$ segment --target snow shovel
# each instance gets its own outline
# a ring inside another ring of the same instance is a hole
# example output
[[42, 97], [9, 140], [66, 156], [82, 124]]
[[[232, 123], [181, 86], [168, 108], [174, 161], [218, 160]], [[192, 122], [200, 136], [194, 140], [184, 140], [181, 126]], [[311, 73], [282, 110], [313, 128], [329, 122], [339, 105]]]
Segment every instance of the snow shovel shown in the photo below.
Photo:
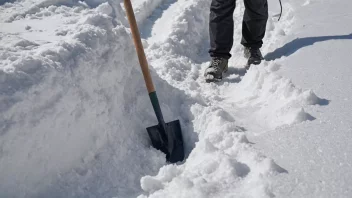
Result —
[[173, 163], [184, 160], [184, 152], [182, 134], [181, 128], [179, 120], [177, 120], [167, 123], [165, 123], [158, 100], [157, 96], [152, 80], [148, 67], [148, 64], [146, 58], [141, 40], [140, 35], [130, 0], [124, 0], [124, 4], [126, 11], [132, 34], [134, 43], [146, 85], [152, 105], [158, 121], [158, 125], [152, 126], [147, 128], [147, 131], [151, 140], [153, 147], [161, 151], [166, 154], [166, 158], [169, 162]]

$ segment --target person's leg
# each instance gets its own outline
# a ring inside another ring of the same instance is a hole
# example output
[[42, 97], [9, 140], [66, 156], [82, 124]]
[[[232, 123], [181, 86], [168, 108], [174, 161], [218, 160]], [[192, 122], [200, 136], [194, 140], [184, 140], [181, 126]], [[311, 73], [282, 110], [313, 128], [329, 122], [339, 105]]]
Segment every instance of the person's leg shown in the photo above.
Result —
[[258, 49], [262, 47], [263, 42], [262, 39], [264, 38], [267, 20], [268, 18], [268, 5], [267, 0], [244, 0], [245, 8], [245, 9], [242, 26], [242, 39], [241, 44], [249, 48], [254, 48]]
[[231, 57], [230, 51], [232, 47], [233, 43], [233, 35], [234, 27], [233, 14], [236, 4], [236, 0], [212, 0], [210, 11], [209, 27], [210, 39], [210, 48], [209, 53], [211, 57], [220, 57], [228, 59]]

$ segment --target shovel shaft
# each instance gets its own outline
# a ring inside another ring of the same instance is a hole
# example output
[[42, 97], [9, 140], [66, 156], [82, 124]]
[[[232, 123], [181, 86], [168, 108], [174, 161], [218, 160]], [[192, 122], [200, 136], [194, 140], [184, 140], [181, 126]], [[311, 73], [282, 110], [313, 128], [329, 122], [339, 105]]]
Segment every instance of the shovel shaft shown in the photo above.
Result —
[[165, 153], [167, 160], [173, 163], [184, 159], [184, 153], [182, 136], [180, 124], [178, 120], [170, 123], [165, 123], [155, 89], [152, 80], [149, 70], [148, 65], [143, 46], [141, 40], [140, 35], [130, 0], [124, 0], [124, 4], [126, 11], [128, 20], [130, 25], [134, 43], [144, 78], [145, 82], [149, 95], [153, 108], [159, 123], [157, 126], [147, 128], [148, 133], [152, 141], [153, 146], [158, 149]]
[[161, 110], [159, 102], [157, 96], [156, 92], [153, 92], [149, 94], [150, 99], [155, 113], [160, 126], [165, 130], [165, 123]]
[[166, 132], [166, 126], [161, 110], [159, 102], [157, 96], [156, 92], [153, 92], [149, 94], [150, 99], [155, 113], [159, 124], [159, 126], [161, 130], [159, 131], [163, 142], [166, 143], [168, 142]]
[[124, 4], [126, 11], [132, 34], [134, 43], [138, 57], [140, 65], [148, 92], [149, 93], [155, 92], [155, 90], [149, 70], [148, 65], [143, 46], [141, 41], [140, 34], [138, 28], [133, 10], [133, 8], [130, 0], [124, 0]]
[[161, 110], [156, 93], [148, 67], [148, 63], [145, 54], [143, 46], [141, 41], [140, 34], [138, 28], [133, 10], [133, 8], [130, 0], [124, 0], [124, 4], [126, 11], [132, 34], [134, 43], [138, 57], [139, 61], [141, 67], [145, 82], [149, 95], [153, 108], [159, 123], [159, 125], [162, 130], [161, 135], [164, 141], [168, 141], [165, 133], [166, 126]]

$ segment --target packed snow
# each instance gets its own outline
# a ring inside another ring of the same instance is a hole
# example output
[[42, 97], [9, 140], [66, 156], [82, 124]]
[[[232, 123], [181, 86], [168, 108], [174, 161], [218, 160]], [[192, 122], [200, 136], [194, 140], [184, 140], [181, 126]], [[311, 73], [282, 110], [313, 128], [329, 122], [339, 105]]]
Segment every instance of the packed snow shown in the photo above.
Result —
[[152, 75], [166, 121], [180, 119], [185, 146], [186, 158], [182, 163], [170, 164], [165, 161], [165, 155], [152, 147], [145, 128], [154, 125], [157, 121], [148, 97], [133, 44], [122, 1], [102, 0], [23, 0], [11, 1], [1, 0], [0, 5], [0, 197], [112, 197], [121, 198], [136, 197], [140, 198], [191, 197], [352, 197], [352, 168], [352, 146], [348, 143], [352, 136], [351, 90], [349, 76], [352, 72], [348, 58], [352, 49], [352, 39], [349, 9], [352, 3], [346, 0], [288, 0], [283, 2], [284, 14], [278, 22], [279, 5], [276, 0], [269, 0], [269, 20], [262, 50], [265, 57], [263, 63], [246, 71], [242, 45], [238, 44], [241, 37], [241, 24], [244, 7], [242, 1], [238, 1], [234, 16], [235, 24], [233, 55], [228, 72], [221, 83], [205, 83], [203, 73], [210, 60], [207, 52], [209, 45], [208, 30], [209, 0], [132, 0]]

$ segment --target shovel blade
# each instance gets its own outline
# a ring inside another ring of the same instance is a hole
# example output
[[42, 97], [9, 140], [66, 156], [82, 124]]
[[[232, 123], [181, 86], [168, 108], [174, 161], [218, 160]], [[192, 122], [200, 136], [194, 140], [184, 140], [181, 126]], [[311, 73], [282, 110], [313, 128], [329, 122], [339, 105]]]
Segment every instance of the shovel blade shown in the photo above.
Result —
[[[165, 124], [165, 130], [159, 125], [152, 126], [147, 128], [147, 131], [151, 140], [153, 147], [161, 151], [166, 154], [166, 158], [169, 162], [173, 163], [184, 160], [184, 150], [182, 134], [181, 128], [179, 120], [176, 120]], [[166, 140], [165, 140], [161, 137], [165, 137], [168, 139]], [[165, 134], [164, 136], [162, 135]]]

